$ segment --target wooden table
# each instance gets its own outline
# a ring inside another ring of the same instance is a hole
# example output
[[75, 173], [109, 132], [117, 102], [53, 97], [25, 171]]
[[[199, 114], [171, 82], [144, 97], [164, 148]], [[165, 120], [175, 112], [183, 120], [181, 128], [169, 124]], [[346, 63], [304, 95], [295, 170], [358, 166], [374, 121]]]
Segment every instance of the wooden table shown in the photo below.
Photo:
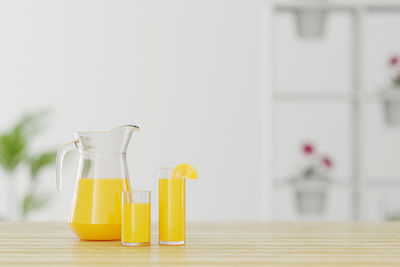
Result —
[[152, 247], [122, 247], [118, 241], [79, 241], [64, 223], [11, 223], [1, 222], [0, 227], [0, 266], [32, 266], [36, 265], [59, 266], [144, 266], [148, 265], [175, 266], [232, 266], [236, 265], [251, 266], [400, 266], [400, 223], [238, 223], [196, 223], [188, 225], [187, 238], [187, 245], [179, 247], [157, 246], [157, 230], [153, 226]]

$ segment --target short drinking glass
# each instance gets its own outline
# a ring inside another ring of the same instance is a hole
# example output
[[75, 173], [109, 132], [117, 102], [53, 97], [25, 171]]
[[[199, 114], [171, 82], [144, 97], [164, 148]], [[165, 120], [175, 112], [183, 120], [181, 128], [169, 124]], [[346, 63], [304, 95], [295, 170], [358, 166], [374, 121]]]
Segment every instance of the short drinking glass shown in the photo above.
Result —
[[150, 207], [151, 191], [138, 191], [134, 190], [132, 191], [122, 191], [122, 236], [121, 240], [123, 245], [128, 246], [146, 246], [150, 245], [151, 220], [150, 216]]

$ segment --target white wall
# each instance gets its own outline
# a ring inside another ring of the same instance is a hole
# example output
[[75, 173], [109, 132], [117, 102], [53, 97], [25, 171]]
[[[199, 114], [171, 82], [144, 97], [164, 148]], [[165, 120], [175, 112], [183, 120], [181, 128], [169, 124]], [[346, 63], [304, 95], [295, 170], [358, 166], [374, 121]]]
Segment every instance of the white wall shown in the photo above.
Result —
[[[132, 123], [140, 126], [142, 130], [134, 135], [127, 155], [132, 180], [135, 186], [153, 190], [153, 218], [157, 219], [157, 192], [156, 169], [161, 166], [168, 166], [183, 162], [190, 162], [199, 170], [200, 180], [188, 182], [187, 203], [189, 220], [260, 220], [268, 212], [262, 195], [267, 186], [261, 175], [265, 170], [262, 160], [262, 111], [263, 62], [265, 9], [266, 2], [259, 0], [169, 0], [116, 0], [102, 1], [96, 0], [16, 1], [0, 1], [0, 86], [2, 94], [0, 109], [0, 129], [6, 128], [24, 112], [49, 106], [53, 111], [48, 130], [35, 142], [35, 150], [54, 147], [71, 140], [73, 132], [80, 130], [106, 130], [122, 124]], [[55, 192], [54, 168], [43, 175], [43, 190], [54, 192], [54, 196], [48, 208], [31, 216], [32, 220], [66, 220], [73, 192], [77, 153], [67, 159], [63, 192]], [[2, 173], [1, 184], [5, 195], [6, 177]], [[18, 175], [24, 181], [26, 174], [21, 170]], [[3, 200], [0, 208], [6, 210]]]

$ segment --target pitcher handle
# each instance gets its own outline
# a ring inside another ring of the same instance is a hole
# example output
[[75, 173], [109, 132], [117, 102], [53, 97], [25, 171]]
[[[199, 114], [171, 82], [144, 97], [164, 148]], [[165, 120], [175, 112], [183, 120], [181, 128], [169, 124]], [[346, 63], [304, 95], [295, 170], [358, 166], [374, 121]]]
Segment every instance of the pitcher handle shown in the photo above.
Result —
[[73, 149], [77, 148], [76, 140], [65, 144], [60, 147], [57, 154], [56, 163], [56, 179], [57, 189], [59, 192], [62, 188], [62, 179], [61, 177], [63, 165], [63, 161], [66, 154], [68, 152]]

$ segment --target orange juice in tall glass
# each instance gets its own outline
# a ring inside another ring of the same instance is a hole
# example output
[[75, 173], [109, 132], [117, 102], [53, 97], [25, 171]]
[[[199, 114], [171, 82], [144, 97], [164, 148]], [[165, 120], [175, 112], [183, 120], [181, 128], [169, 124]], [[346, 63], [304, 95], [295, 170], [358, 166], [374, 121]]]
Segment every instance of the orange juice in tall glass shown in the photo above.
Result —
[[186, 236], [185, 191], [185, 187], [186, 179], [197, 179], [197, 174], [193, 167], [188, 164], [181, 164], [174, 168], [160, 168], [159, 171], [159, 239], [161, 245], [181, 245], [185, 244]]
[[159, 232], [160, 244], [177, 245], [182, 245], [185, 241], [185, 220], [186, 222], [185, 213], [185, 179], [163, 178], [159, 177]]

